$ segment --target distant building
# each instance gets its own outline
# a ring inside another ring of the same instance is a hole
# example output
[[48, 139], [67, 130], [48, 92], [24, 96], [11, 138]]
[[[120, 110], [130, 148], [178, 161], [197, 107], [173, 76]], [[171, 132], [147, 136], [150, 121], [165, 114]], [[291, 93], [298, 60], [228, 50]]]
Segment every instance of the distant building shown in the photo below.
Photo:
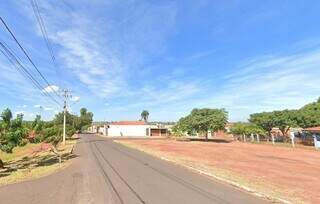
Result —
[[320, 149], [320, 126], [318, 127], [312, 127], [303, 129], [303, 133], [304, 132], [308, 134], [305, 136], [312, 135], [313, 141], [313, 143], [316, 149]]
[[117, 137], [140, 137], [161, 136], [168, 136], [169, 134], [169, 129], [172, 127], [169, 125], [157, 124], [153, 123], [153, 124], [146, 123], [143, 121], [120, 121], [116, 122], [106, 123], [103, 127], [101, 131], [104, 136]]

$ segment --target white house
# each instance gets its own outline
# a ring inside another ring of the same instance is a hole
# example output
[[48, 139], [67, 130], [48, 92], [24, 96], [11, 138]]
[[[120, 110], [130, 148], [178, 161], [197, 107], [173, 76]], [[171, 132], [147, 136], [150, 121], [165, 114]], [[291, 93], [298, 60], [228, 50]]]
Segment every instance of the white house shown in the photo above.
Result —
[[150, 125], [146, 123], [143, 121], [121, 121], [117, 122], [114, 122], [104, 125], [104, 128], [103, 135], [107, 136], [116, 137], [122, 137], [120, 136], [127, 137], [138, 137], [159, 136], [168, 136], [169, 133], [167, 128], [163, 126], [157, 125]]

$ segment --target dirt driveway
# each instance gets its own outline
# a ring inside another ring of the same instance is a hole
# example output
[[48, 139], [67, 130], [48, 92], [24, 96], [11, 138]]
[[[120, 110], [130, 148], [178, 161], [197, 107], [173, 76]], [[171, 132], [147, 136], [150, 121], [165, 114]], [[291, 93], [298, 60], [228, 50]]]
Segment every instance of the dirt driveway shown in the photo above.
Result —
[[296, 203], [320, 203], [320, 152], [312, 149], [306, 149], [282, 147], [263, 144], [252, 144], [236, 142], [228, 143], [200, 142], [180, 142], [172, 140], [127, 140], [119, 142], [128, 146], [134, 147], [147, 152], [166, 159], [207, 172], [217, 176], [220, 178], [228, 180], [250, 188], [265, 195], [269, 195]]

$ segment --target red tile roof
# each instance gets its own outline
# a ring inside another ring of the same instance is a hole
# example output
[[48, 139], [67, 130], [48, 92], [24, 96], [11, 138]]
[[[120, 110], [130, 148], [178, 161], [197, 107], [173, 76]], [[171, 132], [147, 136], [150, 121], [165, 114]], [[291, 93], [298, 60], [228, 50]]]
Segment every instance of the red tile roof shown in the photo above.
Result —
[[143, 121], [120, 121], [116, 122], [112, 122], [111, 125], [145, 125], [145, 122]]
[[304, 131], [315, 132], [320, 132], [320, 126], [318, 127], [312, 127], [303, 129]]

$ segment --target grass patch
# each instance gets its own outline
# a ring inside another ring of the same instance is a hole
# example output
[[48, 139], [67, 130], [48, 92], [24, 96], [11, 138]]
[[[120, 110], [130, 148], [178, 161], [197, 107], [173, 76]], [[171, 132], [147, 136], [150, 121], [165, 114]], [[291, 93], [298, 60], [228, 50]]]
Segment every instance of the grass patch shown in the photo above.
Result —
[[0, 169], [0, 186], [38, 178], [46, 176], [59, 170], [67, 167], [71, 163], [70, 159], [76, 157], [71, 152], [71, 150], [75, 144], [77, 140], [66, 140], [66, 146], [59, 144], [57, 148], [59, 152], [62, 156], [62, 162], [60, 166], [57, 156], [53, 152], [49, 151], [45, 151], [39, 152], [35, 154], [34, 151], [40, 148], [41, 144], [27, 144], [26, 146], [14, 148], [13, 153], [10, 154], [0, 151], [0, 158], [3, 160], [5, 167], [4, 169]]
[[32, 149], [37, 149], [35, 148], [40, 147], [41, 144], [36, 144], [28, 143], [27, 145], [20, 147], [19, 146], [14, 148], [12, 153], [6, 153], [0, 150], [0, 158], [4, 161], [2, 162], [6, 162], [21, 158], [28, 154], [29, 153], [31, 153]]

